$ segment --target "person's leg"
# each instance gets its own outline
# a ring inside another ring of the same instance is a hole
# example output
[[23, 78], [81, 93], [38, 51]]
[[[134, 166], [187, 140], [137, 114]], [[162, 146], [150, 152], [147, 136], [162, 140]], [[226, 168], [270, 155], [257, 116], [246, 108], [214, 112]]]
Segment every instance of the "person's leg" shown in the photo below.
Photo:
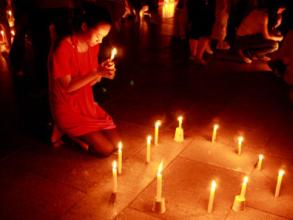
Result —
[[95, 131], [97, 132], [93, 132], [80, 136], [79, 138], [84, 142], [88, 144], [90, 148], [90, 151], [94, 151], [92, 152], [95, 153], [101, 156], [108, 156], [113, 152], [114, 148], [114, 146], [113, 145], [105, 135], [104, 133], [100, 131]]
[[[238, 53], [242, 61], [249, 64], [252, 63], [251, 57], [249, 55], [254, 51], [255, 43], [254, 36], [237, 36], [235, 40], [235, 49]], [[249, 51], [249, 54], [248, 53]]]
[[194, 59], [196, 56], [198, 44], [198, 40], [196, 39], [194, 39], [190, 38], [189, 40], [190, 56], [191, 59]]
[[117, 144], [120, 140], [121, 142], [121, 138], [117, 130], [118, 129], [109, 129], [107, 130], [103, 130], [102, 133], [105, 134], [105, 135], [112, 144], [116, 150], [117, 147]]
[[206, 64], [206, 63], [203, 58], [204, 53], [206, 50], [209, 42], [209, 38], [205, 37], [201, 37], [203, 38], [200, 38], [198, 44], [196, 57], [196, 61], [200, 63], [201, 64]]
[[266, 57], [266, 55], [274, 52], [279, 49], [277, 48], [279, 47], [277, 42], [269, 40], [265, 40], [264, 42], [259, 45], [259, 47], [255, 48], [254, 52], [256, 57], [262, 59]]

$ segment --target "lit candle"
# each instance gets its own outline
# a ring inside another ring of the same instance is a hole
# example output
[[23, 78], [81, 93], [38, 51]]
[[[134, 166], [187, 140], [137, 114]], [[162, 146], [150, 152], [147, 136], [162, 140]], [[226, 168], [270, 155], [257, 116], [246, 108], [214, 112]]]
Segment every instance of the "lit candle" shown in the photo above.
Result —
[[248, 181], [248, 177], [246, 175], [243, 179], [242, 188], [241, 189], [240, 198], [246, 199], [245, 198], [247, 185]]
[[113, 48], [111, 52], [111, 56], [110, 59], [112, 62], [117, 54], [117, 49], [115, 48]]
[[216, 123], [213, 127], [212, 139], [212, 143], [214, 143], [216, 139], [217, 133], [217, 131], [219, 127], [218, 123], [217, 125]]
[[118, 174], [121, 174], [122, 172], [122, 145], [123, 147], [121, 140], [118, 144]]
[[178, 119], [179, 126], [177, 127], [182, 128], [183, 116], [180, 116], [176, 119]]
[[2, 42], [0, 43], [5, 43], [5, 34], [4, 30], [1, 30], [1, 34]]
[[210, 195], [209, 198], [208, 209], [208, 213], [211, 213], [213, 209], [213, 208], [215, 193], [217, 185], [215, 180], [214, 179], [211, 183]]
[[11, 43], [12, 45], [15, 35], [15, 31], [13, 30], [11, 30]]
[[115, 161], [117, 160], [113, 161], [112, 166], [113, 182], [113, 193], [117, 193], [118, 184], [117, 175], [117, 161]]
[[0, 32], [1, 33], [0, 46], [0, 52], [2, 52], [6, 51], [6, 43], [5, 32], [6, 31], [2, 30]]
[[10, 10], [7, 11], [8, 16], [7, 20], [8, 20], [9, 27], [13, 27], [14, 25], [14, 19], [12, 15], [12, 11]]
[[151, 158], [151, 142], [152, 138], [149, 134], [149, 136], [147, 136], [147, 143], [146, 158], [146, 162], [149, 163]]
[[285, 173], [285, 171], [281, 169], [280, 171], [279, 169], [278, 176], [275, 192], [275, 197], [278, 197], [280, 193], [281, 186], [283, 177]]
[[156, 145], [158, 145], [159, 133], [159, 128], [161, 125], [161, 121], [159, 120], [158, 119], [155, 123], [155, 128], [154, 143]]
[[244, 140], [243, 136], [239, 136], [238, 139], [238, 155], [241, 155], [242, 151], [242, 144]]
[[161, 201], [162, 197], [162, 173], [161, 173], [163, 169], [163, 162], [161, 162], [158, 167], [157, 174], [157, 184], [156, 197], [156, 201]]
[[262, 162], [264, 158], [265, 157], [261, 154], [260, 153], [258, 157], [257, 170], [261, 170], [262, 168]]

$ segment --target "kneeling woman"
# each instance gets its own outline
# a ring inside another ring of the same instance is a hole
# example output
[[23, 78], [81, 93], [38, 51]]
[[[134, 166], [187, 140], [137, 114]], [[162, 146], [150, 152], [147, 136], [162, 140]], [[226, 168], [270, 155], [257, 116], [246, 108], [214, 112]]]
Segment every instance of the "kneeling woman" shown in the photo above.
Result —
[[88, 150], [102, 156], [106, 156], [112, 153], [118, 141], [118, 137], [115, 124], [110, 116], [95, 102], [93, 94], [92, 87], [103, 78], [113, 79], [115, 75], [115, 65], [110, 59], [98, 64], [99, 44], [102, 43], [103, 38], [108, 35], [111, 27], [111, 19], [110, 15], [107, 11], [89, 3], [82, 6], [78, 24], [78, 30], [74, 31], [72, 35], [65, 37], [57, 42], [54, 47], [49, 58], [49, 73], [51, 110], [55, 125], [51, 141], [56, 143], [64, 133], [81, 144], [84, 148], [88, 148]]

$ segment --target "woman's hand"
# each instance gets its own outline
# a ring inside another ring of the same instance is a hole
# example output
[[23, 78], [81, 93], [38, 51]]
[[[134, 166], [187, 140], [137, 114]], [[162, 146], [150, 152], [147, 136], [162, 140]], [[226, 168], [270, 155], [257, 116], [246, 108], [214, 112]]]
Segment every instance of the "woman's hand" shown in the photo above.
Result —
[[98, 77], [89, 84], [92, 86], [93, 86], [97, 83], [101, 81], [102, 77], [103, 76], [96, 76]]
[[105, 61], [101, 63], [101, 64], [98, 68], [97, 72], [101, 74], [101, 76], [105, 78], [112, 79], [115, 77], [115, 72], [116, 70], [114, 62], [109, 59]]

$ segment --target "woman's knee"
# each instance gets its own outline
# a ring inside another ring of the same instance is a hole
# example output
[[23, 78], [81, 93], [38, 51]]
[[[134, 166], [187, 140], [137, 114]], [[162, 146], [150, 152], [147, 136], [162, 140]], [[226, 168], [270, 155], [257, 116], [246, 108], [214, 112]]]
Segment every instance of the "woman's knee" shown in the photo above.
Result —
[[90, 147], [92, 152], [101, 156], [105, 157], [109, 156], [113, 153], [114, 149], [114, 146], [110, 143], [105, 143], [101, 145], [102, 144], [96, 143], [94, 144]]

